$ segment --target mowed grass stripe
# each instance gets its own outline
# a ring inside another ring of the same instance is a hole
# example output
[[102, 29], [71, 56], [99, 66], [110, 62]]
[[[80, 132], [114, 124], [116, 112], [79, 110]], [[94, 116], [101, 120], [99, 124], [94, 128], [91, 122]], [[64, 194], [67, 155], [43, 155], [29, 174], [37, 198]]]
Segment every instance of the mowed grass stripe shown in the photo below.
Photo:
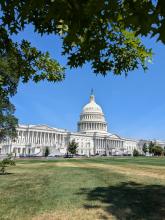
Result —
[[[0, 176], [0, 219], [29, 219], [63, 219], [61, 220], [70, 219], [134, 219], [164, 219], [165, 215], [165, 183], [164, 179], [158, 178], [163, 169], [159, 169], [149, 165], [146, 159], [146, 165], [139, 168], [138, 164], [129, 163], [124, 161], [122, 166], [117, 162], [117, 158], [111, 163], [109, 159], [99, 158], [92, 161], [89, 159], [83, 159], [73, 160], [75, 159], [50, 161], [42, 160], [33, 161], [31, 160], [22, 160], [17, 162], [17, 166], [9, 169], [10, 175]], [[137, 175], [136, 171], [140, 172], [140, 168], [146, 174], [144, 175]], [[150, 175], [152, 172], [158, 175], [156, 178]], [[119, 169], [123, 169], [121, 173]]]

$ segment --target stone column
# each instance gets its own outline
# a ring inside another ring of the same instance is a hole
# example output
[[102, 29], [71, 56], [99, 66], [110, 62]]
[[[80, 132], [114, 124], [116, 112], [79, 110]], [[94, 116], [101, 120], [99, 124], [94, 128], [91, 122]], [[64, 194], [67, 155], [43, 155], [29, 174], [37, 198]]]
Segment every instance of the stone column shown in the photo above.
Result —
[[37, 131], [34, 131], [34, 144], [36, 144], [37, 138]]
[[37, 136], [38, 132], [36, 130], [35, 135], [35, 146], [37, 143]]
[[43, 132], [43, 145], [45, 145], [45, 132]]
[[21, 143], [23, 143], [23, 131], [21, 131]]
[[55, 132], [55, 145], [57, 145], [57, 134]]
[[29, 145], [29, 142], [30, 132], [28, 128], [27, 133], [27, 142]]
[[52, 147], [53, 143], [53, 139], [54, 137], [52, 132], [50, 135], [50, 144]]
[[50, 144], [52, 147], [53, 139], [53, 135], [51, 131], [50, 136]]
[[42, 142], [42, 132], [39, 132], [39, 146]]
[[48, 145], [51, 145], [50, 141], [51, 143], [50, 137], [50, 133], [48, 131]]
[[31, 131], [31, 144], [33, 144], [34, 131]]
[[60, 145], [62, 145], [62, 134], [60, 134]]

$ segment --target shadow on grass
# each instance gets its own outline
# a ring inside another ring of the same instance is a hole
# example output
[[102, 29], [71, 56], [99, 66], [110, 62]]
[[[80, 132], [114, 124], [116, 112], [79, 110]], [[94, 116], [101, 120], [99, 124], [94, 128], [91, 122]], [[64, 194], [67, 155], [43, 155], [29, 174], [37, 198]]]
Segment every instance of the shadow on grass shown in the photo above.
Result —
[[5, 172], [7, 173], [0, 173], [0, 175], [4, 175], [2, 176], [6, 175], [10, 175], [14, 173]]
[[[88, 203], [84, 205], [84, 208], [89, 209], [93, 209], [100, 208], [107, 212], [107, 214], [111, 214], [118, 219], [124, 220], [127, 219], [136, 220], [134, 219], [161, 220], [165, 219], [165, 187], [158, 185], [144, 185], [138, 184], [134, 182], [128, 182], [126, 183], [124, 182], [119, 185], [106, 187], [97, 187], [93, 189], [88, 189], [82, 188], [79, 194], [86, 194]], [[100, 205], [94, 206], [90, 205], [95, 203]]]

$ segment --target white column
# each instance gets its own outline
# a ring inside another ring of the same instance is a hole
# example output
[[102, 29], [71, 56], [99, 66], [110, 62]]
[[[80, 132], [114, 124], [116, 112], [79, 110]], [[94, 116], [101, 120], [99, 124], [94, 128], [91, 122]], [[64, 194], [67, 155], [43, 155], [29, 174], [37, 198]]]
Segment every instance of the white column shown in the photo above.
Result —
[[62, 147], [64, 144], [64, 134], [62, 134]]
[[62, 134], [62, 146], [64, 146], [64, 134]]
[[47, 133], [43, 132], [43, 143], [45, 146], [45, 142], [46, 134]]
[[33, 145], [33, 139], [34, 133], [35, 132], [31, 131], [31, 142]]
[[39, 144], [39, 132], [37, 130], [37, 144]]
[[46, 142], [48, 146], [49, 144], [49, 133], [47, 131], [46, 136]]
[[46, 134], [46, 145], [48, 145], [48, 131]]
[[54, 144], [54, 133], [52, 133], [52, 147]]
[[21, 144], [23, 141], [23, 131], [21, 131]]
[[28, 128], [27, 135], [27, 141], [29, 145], [30, 139], [29, 141], [30, 133], [29, 129]]
[[38, 136], [38, 132], [36, 130], [35, 142], [35, 144], [37, 144]]
[[51, 146], [53, 146], [54, 140], [54, 135], [55, 134], [51, 133]]
[[52, 133], [50, 133], [50, 134], [50, 144], [52, 147], [53, 137]]
[[50, 145], [50, 133], [48, 131], [48, 145]]
[[38, 132], [38, 143], [40, 146], [41, 142], [41, 132]]
[[28, 140], [27, 141], [29, 145], [30, 142], [30, 131], [28, 131]]
[[37, 132], [35, 130], [34, 132], [34, 144], [36, 144], [37, 136]]
[[61, 146], [61, 134], [59, 134], [59, 143]]
[[42, 137], [43, 133], [41, 131], [40, 134], [40, 146], [43, 142], [43, 135]]
[[54, 133], [54, 146], [56, 143], [56, 133]]
[[36, 141], [36, 132], [34, 130], [34, 132], [33, 136], [34, 134], [33, 138], [33, 142], [35, 145]]

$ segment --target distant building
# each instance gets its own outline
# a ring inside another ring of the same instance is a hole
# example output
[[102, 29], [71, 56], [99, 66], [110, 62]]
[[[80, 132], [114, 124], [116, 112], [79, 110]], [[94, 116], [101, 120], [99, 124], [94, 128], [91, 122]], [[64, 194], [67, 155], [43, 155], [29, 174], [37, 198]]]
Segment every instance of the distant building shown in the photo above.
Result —
[[142, 145], [136, 140], [120, 137], [119, 135], [113, 134], [108, 132], [107, 123], [103, 112], [101, 107], [95, 102], [95, 98], [93, 94], [91, 94], [89, 103], [83, 107], [82, 111], [80, 115], [80, 119], [77, 125], [77, 132], [70, 132], [64, 129], [55, 128], [44, 125], [19, 125], [17, 129], [18, 135], [17, 139], [14, 142], [9, 139], [7, 141], [0, 144], [0, 154], [14, 153], [17, 156], [31, 156], [29, 155], [42, 156], [44, 153], [45, 147], [49, 147], [50, 155], [64, 154], [67, 152], [67, 148], [70, 141], [75, 140], [78, 144], [78, 155], [88, 155], [86, 156], [94, 155], [132, 155], [135, 148], [142, 154]]

